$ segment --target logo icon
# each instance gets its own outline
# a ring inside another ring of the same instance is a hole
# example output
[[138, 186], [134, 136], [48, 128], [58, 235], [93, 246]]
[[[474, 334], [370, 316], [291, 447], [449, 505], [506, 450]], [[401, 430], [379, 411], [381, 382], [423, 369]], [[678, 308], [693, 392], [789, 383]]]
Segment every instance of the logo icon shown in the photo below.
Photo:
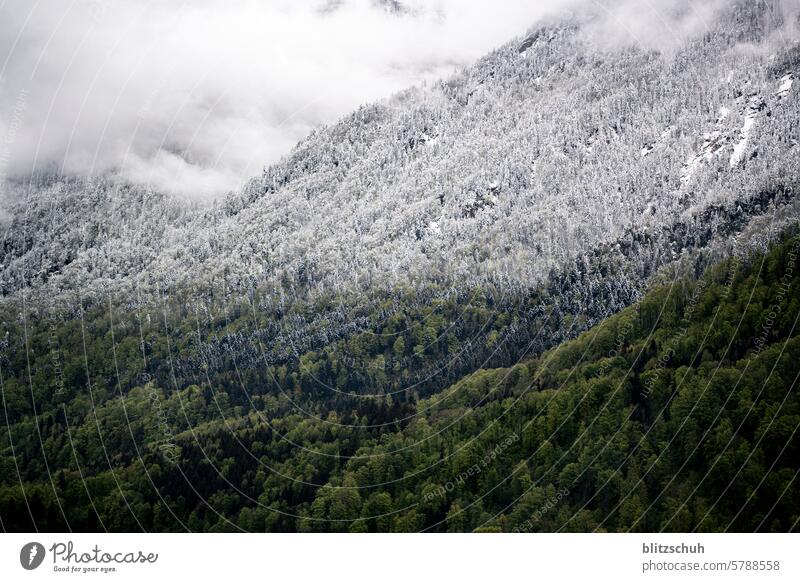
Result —
[[20, 562], [23, 568], [27, 570], [33, 570], [40, 566], [45, 557], [45, 549], [43, 545], [37, 542], [30, 542], [23, 546], [20, 552]]

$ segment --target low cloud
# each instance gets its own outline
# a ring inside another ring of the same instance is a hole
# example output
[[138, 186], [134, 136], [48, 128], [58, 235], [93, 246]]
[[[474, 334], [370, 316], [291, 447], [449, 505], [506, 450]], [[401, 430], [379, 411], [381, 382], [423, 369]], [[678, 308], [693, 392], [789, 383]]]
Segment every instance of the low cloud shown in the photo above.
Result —
[[[546, 12], [569, 2], [562, 0], [531, 2], [527, 0], [413, 0], [400, 3], [375, 0], [238, 2], [219, 0], [143, 2], [136, 0], [79, 0], [75, 2], [10, 0], [0, 7], [0, 55], [7, 55], [0, 71], [0, 138], [7, 142], [3, 173], [9, 177], [23, 177], [42, 168], [86, 175], [118, 170], [132, 180], [181, 195], [204, 198], [222, 194], [277, 159], [314, 127], [335, 120], [361, 104], [378, 99], [422, 80], [444, 76], [524, 31]], [[21, 113], [12, 120], [8, 113], [19, 109], [20, 95], [25, 96]]]
[[593, 15], [586, 29], [587, 38], [598, 45], [613, 48], [623, 45], [633, 45], [669, 54], [683, 47], [687, 40], [700, 37], [714, 28], [717, 20], [723, 11], [738, 11], [741, 15], [746, 12], [740, 8], [747, 2], [765, 14], [765, 24], [779, 36], [796, 36], [796, 19], [800, 0], [594, 0], [585, 6]]
[[[734, 0], [401, 0], [273, 0], [268, 2], [211, 0], [74, 0], [6, 0], [0, 10], [0, 116], [0, 185], [6, 177], [22, 178], [44, 168], [77, 175], [119, 171], [128, 178], [164, 191], [195, 198], [211, 198], [234, 188], [285, 153], [314, 127], [332, 122], [363, 103], [373, 101], [420, 81], [445, 76], [530, 28], [541, 17], [566, 7], [589, 22], [587, 38], [604, 45], [637, 44], [666, 51], [707, 30], [717, 11]], [[797, 6], [799, 0], [764, 0], [778, 7]]]

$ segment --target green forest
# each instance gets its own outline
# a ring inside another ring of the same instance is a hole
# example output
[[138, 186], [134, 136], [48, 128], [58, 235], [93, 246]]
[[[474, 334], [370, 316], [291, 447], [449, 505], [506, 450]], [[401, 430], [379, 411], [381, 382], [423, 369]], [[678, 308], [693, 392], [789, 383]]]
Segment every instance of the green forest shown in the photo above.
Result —
[[[265, 305], [263, 298], [215, 310], [199, 309], [189, 296], [164, 299], [161, 305], [76, 305], [69, 314], [60, 306], [23, 317], [18, 306], [4, 305], [1, 375], [3, 413], [8, 430], [0, 434], [0, 524], [5, 531], [539, 532], [636, 531], [791, 531], [800, 519], [798, 460], [800, 345], [796, 327], [800, 308], [800, 237], [787, 237], [765, 252], [714, 264], [695, 276], [662, 277], [638, 302], [597, 323], [540, 307], [544, 295], [510, 299], [481, 288], [467, 296], [409, 291], [348, 306], [350, 316], [361, 308], [362, 330], [345, 337], [325, 337], [325, 322], [314, 322], [316, 341], [302, 346], [280, 330], [321, 310], [301, 302], [256, 311], [246, 305]], [[246, 336], [242, 331], [272, 329], [276, 333]]]

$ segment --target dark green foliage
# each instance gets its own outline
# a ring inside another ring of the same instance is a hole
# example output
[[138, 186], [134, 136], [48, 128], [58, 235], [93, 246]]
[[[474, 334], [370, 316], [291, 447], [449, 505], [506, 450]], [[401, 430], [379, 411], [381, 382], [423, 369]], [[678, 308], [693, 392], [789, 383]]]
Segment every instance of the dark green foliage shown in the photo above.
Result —
[[[470, 301], [418, 301], [410, 294], [383, 305], [394, 313], [366, 314], [382, 328], [329, 341], [295, 358], [279, 358], [273, 344], [269, 366], [241, 357], [248, 349], [232, 333], [250, 324], [248, 312], [202, 319], [203, 343], [191, 337], [199, 322], [192, 311], [168, 313], [169, 332], [158, 326], [155, 311], [139, 323], [116, 321], [103, 309], [50, 328], [47, 319], [27, 322], [30, 353], [49, 355], [47, 334], [58, 337], [60, 362], [43, 356], [28, 369], [24, 350], [8, 349], [3, 364], [3, 401], [9, 424], [0, 442], [0, 514], [5, 529], [141, 531], [660, 531], [790, 531], [799, 519], [798, 458], [800, 343], [796, 327], [800, 306], [800, 238], [785, 240], [766, 255], [710, 267], [699, 280], [676, 279], [573, 340], [510, 367], [490, 369], [471, 359], [408, 391], [409, 374], [454, 359], [472, 337], [484, 342], [474, 359], [500, 344], [508, 361], [522, 355], [515, 326], [529, 325], [522, 338], [551, 330], [494, 301], [488, 291]], [[259, 312], [259, 330], [282, 320]], [[440, 382], [478, 368], [444, 390]], [[19, 333], [19, 322], [8, 318], [10, 334]]]

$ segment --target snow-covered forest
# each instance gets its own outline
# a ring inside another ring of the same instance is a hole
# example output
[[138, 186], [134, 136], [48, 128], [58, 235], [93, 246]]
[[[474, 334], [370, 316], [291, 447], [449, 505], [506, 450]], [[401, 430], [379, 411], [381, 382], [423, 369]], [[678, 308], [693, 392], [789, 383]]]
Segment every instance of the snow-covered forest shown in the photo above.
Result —
[[[657, 243], [665, 231], [680, 225], [657, 260], [668, 261], [690, 247], [705, 246], [720, 233], [742, 229], [752, 217], [766, 213], [771, 205], [785, 205], [787, 217], [793, 213], [800, 103], [796, 78], [800, 71], [800, 50], [788, 24], [758, 2], [745, 2], [722, 14], [711, 30], [669, 55], [635, 46], [598, 47], [576, 16], [551, 21], [497, 50], [454, 77], [412, 89], [361, 109], [304, 139], [285, 159], [211, 207], [196, 207], [106, 176], [89, 179], [42, 176], [18, 185], [5, 229], [1, 279], [3, 295], [12, 297], [24, 287], [54, 297], [79, 288], [85, 296], [207, 284], [239, 289], [268, 284], [291, 288], [299, 284], [311, 291], [389, 288], [434, 278], [456, 284], [486, 282], [518, 290], [538, 285], [549, 273], [603, 245], [628, 244], [643, 236]], [[709, 234], [698, 241], [695, 233], [706, 228]]]

